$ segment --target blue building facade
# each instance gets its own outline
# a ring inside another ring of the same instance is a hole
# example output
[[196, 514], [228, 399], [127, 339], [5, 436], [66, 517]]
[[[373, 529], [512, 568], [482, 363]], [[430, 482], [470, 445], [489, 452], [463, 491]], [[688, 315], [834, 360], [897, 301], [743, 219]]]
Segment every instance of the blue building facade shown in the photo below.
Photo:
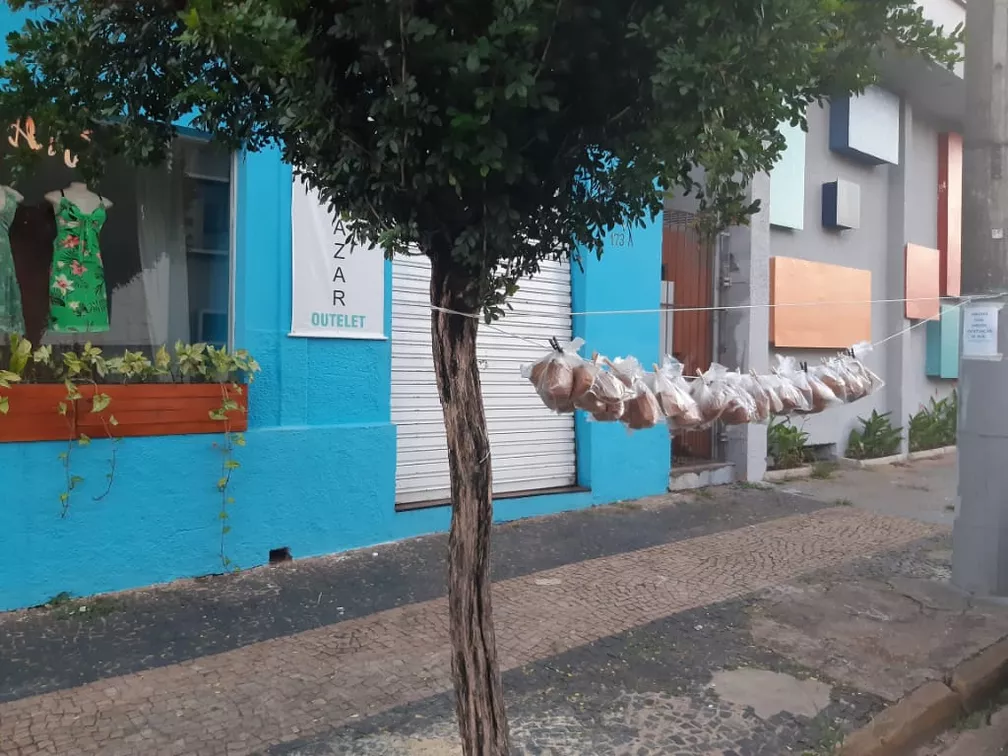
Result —
[[[391, 421], [390, 397], [392, 341], [291, 338], [291, 171], [275, 152], [237, 155], [234, 164], [231, 324], [234, 347], [248, 349], [263, 367], [251, 389], [247, 444], [237, 450], [226, 552], [235, 565], [248, 569], [266, 563], [271, 549], [287, 547], [295, 558], [311, 557], [446, 530], [451, 516], [448, 506], [397, 512], [395, 506], [397, 428]], [[0, 523], [0, 611], [39, 604], [62, 592], [81, 596], [221, 572], [220, 453], [213, 435], [127, 438], [117, 445], [115, 482], [104, 499], [94, 500], [105, 489], [111, 441], [101, 440], [73, 450], [73, 472], [83, 478], [66, 519], [60, 517], [59, 494], [65, 488], [59, 455], [68, 447], [64, 442], [0, 443]], [[572, 492], [503, 499], [495, 504], [495, 519], [505, 521], [666, 492], [670, 461], [668, 433], [662, 428], [630, 434], [620, 425], [591, 423], [579, 414], [575, 424], [578, 488]], [[572, 271], [573, 311], [658, 310], [660, 294], [661, 218], [633, 232], [631, 246], [622, 245]], [[658, 360], [659, 314], [609, 317], [573, 317], [574, 335], [586, 339], [586, 349], [612, 355], [635, 354], [645, 365]], [[391, 303], [392, 263], [385, 263], [385, 300]], [[391, 306], [386, 307], [384, 333], [391, 334]]]

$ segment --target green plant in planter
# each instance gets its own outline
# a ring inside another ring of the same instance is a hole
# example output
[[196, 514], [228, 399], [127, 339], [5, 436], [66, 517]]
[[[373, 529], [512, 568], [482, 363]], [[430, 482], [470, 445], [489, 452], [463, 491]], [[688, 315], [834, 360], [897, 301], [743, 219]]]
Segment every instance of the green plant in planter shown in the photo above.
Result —
[[910, 416], [908, 426], [908, 439], [910, 451], [913, 452], [955, 445], [957, 428], [957, 394], [954, 392], [947, 397], [937, 401], [933, 396], [927, 405], [922, 407], [916, 414]]
[[902, 427], [892, 427], [889, 412], [881, 414], [874, 410], [869, 418], [858, 418], [862, 427], [858, 429], [853, 429], [849, 435], [846, 456], [855, 459], [874, 459], [889, 456], [898, 452], [902, 438]]
[[772, 458], [774, 469], [787, 469], [797, 467], [811, 460], [807, 445], [810, 435], [800, 427], [793, 425], [787, 417], [779, 421], [771, 423], [767, 429], [767, 442], [768, 456]]

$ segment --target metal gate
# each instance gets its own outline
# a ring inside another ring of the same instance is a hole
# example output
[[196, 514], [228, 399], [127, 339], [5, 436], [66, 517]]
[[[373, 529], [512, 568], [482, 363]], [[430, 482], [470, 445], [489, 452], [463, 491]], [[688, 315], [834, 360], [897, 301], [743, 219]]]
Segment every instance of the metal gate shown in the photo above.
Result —
[[[666, 323], [662, 333], [671, 333], [671, 348], [666, 350], [684, 365], [685, 374], [695, 376], [698, 370], [705, 371], [713, 360], [715, 345], [714, 309], [695, 310], [690, 308], [714, 308], [715, 262], [714, 245], [703, 240], [696, 230], [693, 213], [666, 209], [664, 213], [662, 244], [662, 280], [671, 284], [663, 287], [666, 299], [672, 302], [662, 302], [667, 307], [670, 303], [674, 311], [664, 316], [672, 319], [671, 329]], [[686, 464], [713, 460], [714, 452], [714, 435], [710, 430], [686, 432], [676, 436], [673, 441], [673, 464]], [[667, 342], [669, 335], [662, 340]]]

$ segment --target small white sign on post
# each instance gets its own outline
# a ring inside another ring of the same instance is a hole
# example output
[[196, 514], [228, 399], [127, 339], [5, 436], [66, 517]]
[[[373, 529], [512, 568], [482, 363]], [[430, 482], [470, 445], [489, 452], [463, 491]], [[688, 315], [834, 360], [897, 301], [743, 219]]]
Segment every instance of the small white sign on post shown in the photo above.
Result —
[[292, 188], [292, 319], [290, 337], [384, 340], [385, 282], [385, 262], [381, 249], [350, 245], [346, 239], [346, 233], [334, 225], [332, 216], [314, 191], [308, 189], [296, 178]]
[[998, 319], [1002, 304], [978, 304], [968, 305], [963, 308], [963, 324], [962, 355], [963, 359], [986, 360], [996, 361], [1001, 359], [1002, 355], [998, 352]]

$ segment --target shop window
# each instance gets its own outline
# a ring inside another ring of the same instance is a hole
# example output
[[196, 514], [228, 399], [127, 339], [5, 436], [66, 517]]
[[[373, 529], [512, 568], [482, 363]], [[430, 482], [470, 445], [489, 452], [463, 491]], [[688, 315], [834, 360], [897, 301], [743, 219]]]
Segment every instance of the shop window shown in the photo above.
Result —
[[[80, 240], [73, 211], [58, 210], [47, 198], [81, 180], [71, 155], [48, 155], [15, 188], [24, 196], [11, 225], [10, 240], [22, 302], [26, 335], [32, 342], [66, 346], [90, 341], [113, 355], [128, 349], [151, 353], [161, 344], [204, 342], [221, 347], [227, 346], [230, 320], [232, 197], [231, 155], [208, 143], [181, 138], [174, 146], [169, 164], [153, 168], [137, 168], [120, 161], [111, 163], [100, 183], [86, 188], [110, 202], [96, 238]], [[4, 146], [17, 134], [12, 128]]]

